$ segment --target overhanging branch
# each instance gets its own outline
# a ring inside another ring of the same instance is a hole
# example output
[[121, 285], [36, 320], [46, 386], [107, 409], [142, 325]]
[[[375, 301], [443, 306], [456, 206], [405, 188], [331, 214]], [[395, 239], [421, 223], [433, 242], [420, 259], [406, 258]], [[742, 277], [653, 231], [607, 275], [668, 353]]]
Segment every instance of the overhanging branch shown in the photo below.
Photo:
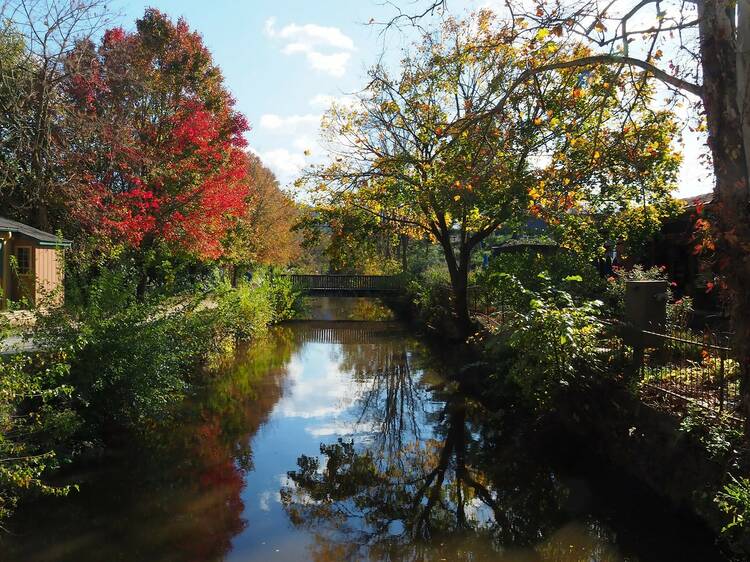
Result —
[[524, 70], [510, 86], [501, 100], [484, 115], [495, 115], [503, 112], [506, 103], [515, 89], [535, 75], [556, 70], [599, 65], [623, 65], [640, 68], [651, 74], [657, 79], [676, 88], [689, 92], [699, 97], [703, 96], [703, 87], [671, 75], [648, 62], [638, 58], [608, 54], [601, 54], [548, 64]]

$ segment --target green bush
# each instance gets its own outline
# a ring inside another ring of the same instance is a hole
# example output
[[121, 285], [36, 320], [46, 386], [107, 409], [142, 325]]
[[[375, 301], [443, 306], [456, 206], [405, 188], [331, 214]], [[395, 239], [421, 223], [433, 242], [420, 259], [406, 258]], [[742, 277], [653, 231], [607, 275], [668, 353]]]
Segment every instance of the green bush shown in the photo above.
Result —
[[269, 283], [253, 284], [246, 281], [240, 281], [235, 289], [227, 287], [218, 293], [219, 297], [219, 310], [236, 338], [242, 339], [256, 336], [264, 331], [274, 318], [274, 311]]
[[541, 291], [547, 287], [549, 277], [559, 283], [566, 278], [579, 278], [579, 282], [573, 285], [569, 284], [566, 288], [576, 299], [592, 298], [601, 295], [605, 287], [605, 283], [593, 265], [574, 253], [562, 249], [550, 255], [529, 251], [506, 253], [491, 258], [489, 267], [476, 274], [476, 282], [483, 290], [495, 307], [514, 310], [521, 309], [528, 305], [529, 299], [522, 292], [518, 291], [515, 282], [508, 282], [513, 278], [525, 289], [532, 291]]
[[225, 283], [216, 290], [220, 322], [238, 339], [243, 339], [257, 336], [264, 332], [272, 323], [290, 319], [296, 316], [301, 306], [301, 295], [294, 291], [289, 279], [260, 274], [255, 281], [241, 280], [234, 289]]
[[729, 518], [729, 522], [722, 530], [723, 533], [732, 532], [744, 533], [748, 531], [750, 526], [750, 479], [745, 477], [737, 478], [730, 474], [730, 480], [716, 496], [715, 501], [719, 507]]
[[277, 322], [294, 318], [301, 311], [302, 303], [302, 298], [301, 294], [293, 289], [291, 281], [288, 277], [268, 276], [265, 280], [273, 312], [273, 321]]
[[60, 356], [33, 357], [22, 355], [0, 357], [0, 521], [8, 517], [20, 498], [31, 493], [51, 495], [64, 495], [70, 490], [69, 486], [52, 486], [45, 481], [45, 474], [56, 468], [67, 453], [61, 443], [69, 444], [69, 437], [77, 430], [80, 420], [70, 406], [71, 387], [62, 383], [68, 375], [68, 366]]
[[409, 280], [406, 285], [407, 293], [415, 306], [421, 319], [426, 325], [434, 327], [448, 326], [449, 314], [450, 280], [446, 265], [434, 265], [423, 272], [420, 276], [416, 276]]
[[61, 460], [70, 458], [84, 444], [109, 444], [121, 431], [138, 432], [173, 416], [177, 405], [197, 381], [210, 359], [226, 351], [225, 343], [259, 335], [274, 321], [291, 317], [300, 301], [287, 281], [262, 275], [256, 283], [243, 282], [235, 289], [220, 278], [206, 279], [202, 289], [173, 294], [155, 290], [144, 296], [138, 294], [136, 272], [126, 261], [102, 272], [89, 286], [86, 297], [76, 307], [49, 309], [39, 319], [32, 337], [45, 348], [38, 356], [0, 358], [0, 519], [9, 513], [25, 489], [56, 495], [69, 490], [48, 485], [42, 480], [45, 473], [56, 468]]
[[[598, 370], [599, 360], [597, 346], [602, 326], [597, 316], [602, 306], [601, 301], [593, 300], [577, 304], [569, 292], [552, 287], [546, 277], [546, 287], [539, 292], [526, 290], [516, 279], [509, 276], [506, 281], [528, 300], [525, 310], [518, 312], [504, 329], [507, 336], [507, 345], [512, 354], [508, 375], [511, 380], [516, 383], [525, 397], [541, 407], [552, 402], [557, 392], [575, 383], [582, 383], [590, 373]], [[568, 283], [578, 282], [571, 278]]]
[[125, 269], [105, 273], [96, 280], [90, 291], [87, 305], [75, 311], [55, 310], [42, 320], [38, 337], [52, 349], [65, 350], [70, 356], [70, 380], [83, 415], [94, 434], [110, 428], [137, 428], [147, 420], [164, 418], [187, 391], [189, 378], [217, 343], [216, 332], [222, 325], [216, 321], [217, 311], [203, 305], [204, 295], [184, 295], [174, 298], [137, 299], [134, 277]]

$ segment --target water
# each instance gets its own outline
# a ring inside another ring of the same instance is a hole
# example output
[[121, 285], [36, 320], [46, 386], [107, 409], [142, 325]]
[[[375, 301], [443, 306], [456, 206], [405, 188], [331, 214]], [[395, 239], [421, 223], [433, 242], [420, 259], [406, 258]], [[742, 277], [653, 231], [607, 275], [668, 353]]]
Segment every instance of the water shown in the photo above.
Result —
[[154, 430], [146, 441], [101, 462], [102, 467], [74, 474], [82, 490], [64, 499], [46, 499], [24, 509], [12, 523], [13, 534], [2, 537], [1, 561], [278, 561], [399, 560], [663, 562], [722, 560], [707, 535], [664, 510], [657, 501], [619, 481], [597, 476], [600, 471], [565, 468], [529, 442], [508, 416], [492, 415], [445, 382], [451, 362], [412, 337], [381, 308], [367, 300], [320, 300], [312, 315], [325, 321], [297, 322], [275, 328], [267, 339], [241, 351], [223, 367], [223, 373], [187, 406], [174, 426]]

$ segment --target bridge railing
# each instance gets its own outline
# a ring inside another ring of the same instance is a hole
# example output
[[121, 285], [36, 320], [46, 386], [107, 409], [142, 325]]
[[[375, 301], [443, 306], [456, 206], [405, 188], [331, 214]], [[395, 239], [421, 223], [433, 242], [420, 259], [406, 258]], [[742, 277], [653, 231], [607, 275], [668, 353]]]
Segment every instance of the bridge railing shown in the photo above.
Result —
[[349, 274], [290, 274], [283, 276], [290, 279], [293, 289], [301, 291], [359, 291], [390, 292], [397, 291], [402, 288], [402, 280], [400, 276], [359, 275]]

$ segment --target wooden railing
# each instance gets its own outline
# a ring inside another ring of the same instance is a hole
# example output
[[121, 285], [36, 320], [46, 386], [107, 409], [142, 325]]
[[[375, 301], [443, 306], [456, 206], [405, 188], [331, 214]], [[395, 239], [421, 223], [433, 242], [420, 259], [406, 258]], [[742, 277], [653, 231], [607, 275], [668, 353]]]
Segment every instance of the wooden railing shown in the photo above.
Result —
[[342, 292], [365, 293], [392, 293], [402, 290], [402, 278], [397, 276], [360, 275], [338, 274], [305, 275], [300, 274], [290, 274], [282, 276], [289, 278], [294, 290], [306, 292]]

